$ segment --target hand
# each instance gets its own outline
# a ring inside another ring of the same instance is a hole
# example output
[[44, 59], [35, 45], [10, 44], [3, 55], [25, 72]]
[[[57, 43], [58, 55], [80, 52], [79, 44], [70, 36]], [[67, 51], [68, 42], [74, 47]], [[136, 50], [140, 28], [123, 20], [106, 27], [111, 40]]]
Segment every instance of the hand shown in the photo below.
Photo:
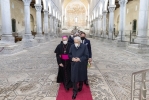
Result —
[[92, 58], [88, 58], [90, 59], [87, 61], [92, 62]]
[[76, 61], [79, 62], [80, 62], [80, 58], [76, 58]]
[[59, 65], [59, 66], [64, 67], [62, 63], [60, 64]]
[[77, 59], [75, 58], [72, 59], [73, 62], [77, 62]]
[[76, 59], [74, 58], [72, 58], [72, 60], [74, 63]]

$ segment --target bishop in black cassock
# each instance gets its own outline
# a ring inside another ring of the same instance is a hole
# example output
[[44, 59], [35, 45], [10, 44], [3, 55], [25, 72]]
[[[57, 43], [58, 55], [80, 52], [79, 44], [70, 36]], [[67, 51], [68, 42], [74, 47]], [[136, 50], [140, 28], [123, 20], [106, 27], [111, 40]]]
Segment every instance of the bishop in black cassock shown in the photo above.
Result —
[[62, 38], [62, 42], [57, 46], [55, 50], [57, 61], [59, 67], [58, 70], [57, 83], [63, 83], [66, 90], [70, 90], [68, 89], [72, 87], [71, 76], [71, 62], [68, 55], [69, 51], [70, 48], [72, 44], [68, 42], [68, 37], [64, 36]]

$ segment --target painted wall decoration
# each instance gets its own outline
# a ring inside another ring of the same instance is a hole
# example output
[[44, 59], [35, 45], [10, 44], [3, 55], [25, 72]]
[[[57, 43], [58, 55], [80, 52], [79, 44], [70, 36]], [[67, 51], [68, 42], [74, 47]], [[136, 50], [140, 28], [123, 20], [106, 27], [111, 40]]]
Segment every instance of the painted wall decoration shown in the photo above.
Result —
[[71, 2], [71, 4], [70, 2], [66, 8], [65, 13], [66, 13], [66, 17], [65, 22], [66, 20], [66, 25], [70, 27], [73, 26], [79, 26], [83, 27], [86, 26], [86, 12], [87, 14], [85, 6], [84, 7], [83, 3], [79, 2]]

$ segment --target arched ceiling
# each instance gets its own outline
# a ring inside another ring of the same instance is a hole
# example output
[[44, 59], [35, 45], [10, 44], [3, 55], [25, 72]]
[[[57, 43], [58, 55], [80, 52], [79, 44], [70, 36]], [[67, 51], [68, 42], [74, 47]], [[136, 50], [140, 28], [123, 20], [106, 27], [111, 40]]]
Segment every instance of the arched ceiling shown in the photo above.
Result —
[[[77, 1], [77, 0], [63, 0], [63, 5], [64, 9], [71, 1]], [[90, 0], [78, 0], [79, 1], [81, 1], [86, 7], [87, 8]]]

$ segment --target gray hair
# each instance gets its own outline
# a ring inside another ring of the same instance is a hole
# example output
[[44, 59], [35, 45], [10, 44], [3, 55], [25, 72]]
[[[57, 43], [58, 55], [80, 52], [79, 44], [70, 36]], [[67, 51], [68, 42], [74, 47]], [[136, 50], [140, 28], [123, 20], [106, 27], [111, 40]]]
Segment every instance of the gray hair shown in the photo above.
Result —
[[77, 36], [73, 38], [75, 39], [73, 40], [77, 40], [81, 42], [81, 38]]

